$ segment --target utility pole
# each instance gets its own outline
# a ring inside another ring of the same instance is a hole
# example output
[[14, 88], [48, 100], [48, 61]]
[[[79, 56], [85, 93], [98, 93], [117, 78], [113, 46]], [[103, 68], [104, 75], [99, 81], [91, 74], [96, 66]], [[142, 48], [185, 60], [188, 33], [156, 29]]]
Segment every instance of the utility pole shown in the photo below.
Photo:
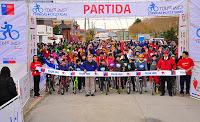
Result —
[[86, 43], [86, 26], [87, 22], [86, 24], [87, 19], [85, 17], [84, 28], [84, 39]]

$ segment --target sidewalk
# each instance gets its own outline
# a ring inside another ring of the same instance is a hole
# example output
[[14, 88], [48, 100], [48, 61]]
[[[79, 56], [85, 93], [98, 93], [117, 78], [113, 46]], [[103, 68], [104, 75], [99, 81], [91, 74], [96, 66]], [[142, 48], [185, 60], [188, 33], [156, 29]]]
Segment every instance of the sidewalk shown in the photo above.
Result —
[[41, 97], [37, 98], [33, 98], [35, 97], [31, 96], [27, 103], [24, 107], [23, 109], [24, 119], [27, 115], [28, 116], [29, 113], [43, 100], [48, 94], [48, 92], [44, 92], [46, 91], [44, 90], [42, 91], [41, 92]]

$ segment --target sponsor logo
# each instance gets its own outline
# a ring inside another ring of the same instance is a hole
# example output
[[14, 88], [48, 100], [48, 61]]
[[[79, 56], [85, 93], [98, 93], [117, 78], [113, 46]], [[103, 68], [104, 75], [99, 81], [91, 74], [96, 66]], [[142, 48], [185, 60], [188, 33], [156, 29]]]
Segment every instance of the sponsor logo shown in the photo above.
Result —
[[136, 75], [139, 76], [141, 75], [141, 72], [136, 72]]
[[45, 72], [45, 68], [43, 68], [40, 70], [44, 73]]
[[108, 77], [108, 72], [104, 72], [103, 75], [106, 77]]
[[71, 75], [74, 76], [75, 74], [75, 72], [71, 72]]
[[153, 2], [150, 2], [150, 3], [147, 9], [148, 9], [149, 15], [161, 15], [176, 14], [182, 14], [183, 12], [183, 7], [184, 9], [183, 5], [177, 4], [179, 5], [170, 4], [172, 5], [163, 5], [165, 4], [158, 5]]
[[196, 32], [197, 37], [200, 38], [200, 28], [198, 28]]
[[14, 9], [14, 4], [1, 4], [1, 11], [2, 15], [14, 15], [15, 7]]
[[66, 7], [65, 6], [57, 8], [52, 6], [46, 6], [43, 4], [35, 3], [34, 5], [33, 3], [32, 10], [32, 14], [36, 16], [44, 16], [53, 17], [62, 16], [66, 16], [64, 17], [68, 16], [67, 11], [68, 11]]

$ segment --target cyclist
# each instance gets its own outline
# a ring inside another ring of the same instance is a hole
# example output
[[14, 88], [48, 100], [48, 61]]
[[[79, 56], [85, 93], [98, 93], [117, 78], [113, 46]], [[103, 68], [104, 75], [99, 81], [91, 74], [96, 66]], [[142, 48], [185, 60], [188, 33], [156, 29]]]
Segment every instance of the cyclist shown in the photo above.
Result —
[[[104, 71], [102, 72], [107, 71], [108, 71], [108, 69], [106, 61], [103, 59], [100, 61], [99, 70], [100, 71]], [[100, 80], [100, 90], [102, 94], [103, 92], [103, 88], [105, 84], [104, 85], [104, 81], [108, 81], [109, 80], [105, 77], [101, 77]]]
[[[68, 71], [69, 70], [69, 66], [66, 60], [65, 59], [61, 59], [61, 61], [60, 63], [57, 59], [58, 64], [58, 68], [59, 70]], [[60, 84], [59, 87], [58, 94], [60, 94], [61, 89], [62, 85], [66, 85], [67, 88], [68, 86], [68, 80], [66, 76], [60, 76], [59, 83]]]
[[[136, 69], [134, 59], [129, 59], [128, 70], [131, 71], [135, 71]], [[133, 76], [132, 75], [131, 79], [133, 86], [133, 91], [135, 91], [135, 77]]]
[[[75, 71], [82, 71], [82, 67], [81, 60], [79, 59], [77, 59], [76, 62], [75, 68], [74, 66]], [[78, 89], [81, 94], [82, 92], [82, 87], [84, 79], [83, 77], [77, 77], [78, 81]]]
[[[152, 58], [150, 62], [150, 70], [157, 70], [157, 66], [158, 60], [156, 55], [152, 55]], [[151, 85], [152, 85], [153, 79], [155, 84], [157, 86], [159, 85], [159, 77], [157, 76], [149, 76], [149, 80]], [[152, 90], [154, 90], [153, 88]], [[152, 87], [151, 86], [151, 88], [152, 88]], [[159, 87], [157, 87], [157, 88], [158, 88]]]
[[[120, 59], [121, 56], [120, 55], [116, 55], [115, 64], [115, 70], [113, 71], [118, 71], [119, 72], [123, 71], [123, 64], [121, 60]], [[119, 95], [120, 93], [119, 91], [120, 89], [121, 78], [120, 77], [116, 77], [116, 90], [117, 88]]]
[[[54, 86], [54, 75], [50, 74], [46, 74], [46, 93], [48, 90], [48, 83], [49, 81], [53, 90], [54, 91], [55, 91]], [[53, 64], [55, 68], [53, 69], [56, 69], [56, 65], [54, 65], [54, 60], [53, 58], [50, 58], [50, 63], [46, 60], [45, 59], [46, 64], [48, 64], [52, 66], [53, 66]]]
[[7, 30], [4, 32], [10, 32], [8, 31], [12, 30], [13, 25], [12, 27], [12, 25], [7, 23], [8, 22], [4, 22], [5, 27], [1, 27], [1, 28]]
[[[135, 66], [136, 64], [136, 70], [139, 71], [148, 71], [147, 63], [144, 59], [144, 55], [142, 54], [141, 53], [138, 57], [140, 58], [136, 61]], [[146, 85], [147, 87], [146, 82], [146, 77], [143, 76], [142, 79], [143, 79], [143, 83], [145, 88], [145, 92], [147, 92], [147, 90]]]

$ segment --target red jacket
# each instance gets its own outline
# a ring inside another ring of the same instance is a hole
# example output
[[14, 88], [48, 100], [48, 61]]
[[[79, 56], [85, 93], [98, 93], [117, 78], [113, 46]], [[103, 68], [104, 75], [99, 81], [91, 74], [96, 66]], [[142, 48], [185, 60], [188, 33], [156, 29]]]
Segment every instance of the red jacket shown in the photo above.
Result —
[[171, 59], [173, 58], [168, 58], [168, 60], [164, 60], [162, 57], [158, 62], [157, 68], [163, 70], [170, 70], [174, 69], [175, 70], [176, 69], [176, 65], [175, 60]]
[[36, 67], [42, 67], [42, 66], [41, 62], [37, 61], [36, 62], [32, 62], [30, 68], [32, 72], [32, 75], [35, 76], [39, 76], [40, 74], [40, 72], [34, 70], [36, 70]]

